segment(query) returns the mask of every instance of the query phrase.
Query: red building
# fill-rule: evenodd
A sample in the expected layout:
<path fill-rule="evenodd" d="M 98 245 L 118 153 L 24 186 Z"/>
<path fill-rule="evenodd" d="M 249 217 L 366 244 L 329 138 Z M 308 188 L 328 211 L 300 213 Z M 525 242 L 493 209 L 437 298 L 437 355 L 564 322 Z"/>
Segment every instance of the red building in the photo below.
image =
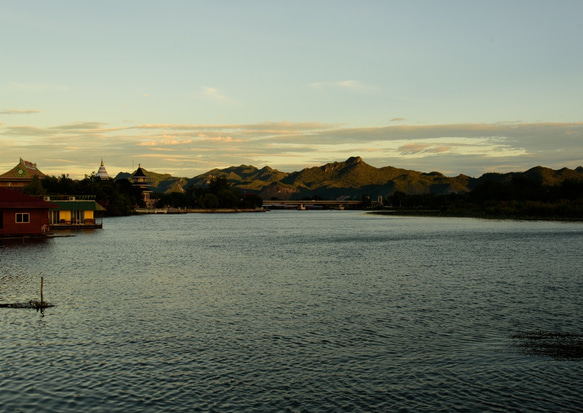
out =
<path fill-rule="evenodd" d="M 49 208 L 59 208 L 59 206 L 35 197 L 29 196 L 17 191 L 0 187 L 0 237 L 50 236 L 49 225 Z"/>

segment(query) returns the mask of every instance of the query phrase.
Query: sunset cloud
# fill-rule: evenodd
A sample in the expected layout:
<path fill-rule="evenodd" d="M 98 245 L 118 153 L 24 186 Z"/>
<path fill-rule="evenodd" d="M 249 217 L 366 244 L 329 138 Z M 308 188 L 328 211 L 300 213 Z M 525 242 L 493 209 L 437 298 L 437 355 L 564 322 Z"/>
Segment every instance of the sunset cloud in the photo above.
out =
<path fill-rule="evenodd" d="M 156 1 L 137 11 L 129 2 L 118 2 L 115 16 L 139 16 L 135 19 L 113 18 L 104 26 L 101 17 L 111 14 L 107 3 L 77 2 L 75 8 L 58 1 L 54 7 L 30 7 L 27 2 L 5 2 L 0 17 L 0 30 L 9 41 L 5 42 L 0 90 L 0 171 L 11 169 L 20 157 L 37 163 L 43 172 L 82 177 L 98 168 L 102 156 L 110 174 L 126 171 L 141 162 L 146 169 L 190 177 L 216 167 L 245 164 L 291 171 L 357 156 L 374 165 L 475 176 L 485 171 L 525 170 L 535 165 L 572 168 L 583 164 L 583 127 L 581 109 L 583 54 L 572 52 L 580 49 L 582 2 L 564 2 L 559 11 L 552 1 L 529 8 L 533 18 L 524 19 L 526 0 L 506 4 L 502 14 L 496 2 L 480 2 L 480 14 L 489 18 L 477 19 L 475 7 L 460 7 L 456 3 L 423 2 L 423 16 L 415 2 L 343 2 L 340 8 L 322 2 L 310 3 L 309 14 L 302 3 L 250 2 L 227 17 L 220 2 L 206 2 L 203 8 L 180 2 L 185 12 L 166 20 L 167 5 Z M 302 30 L 297 30 L 298 16 L 306 16 Z M 540 21 L 549 22 L 541 36 Z M 191 24 L 193 12 L 202 24 Z M 472 21 L 472 30 L 459 23 Z"/>
<path fill-rule="evenodd" d="M 400 147 L 397 149 L 404 155 L 408 155 L 420 153 L 425 151 L 429 146 L 429 145 L 421 143 L 410 143 L 412 144 L 407 144 Z"/>
<path fill-rule="evenodd" d="M 149 159 L 147 169 L 166 173 L 195 176 L 219 165 L 248 164 L 261 167 L 266 165 L 289 172 L 318 164 L 344 160 L 351 156 L 362 156 L 365 161 L 375 166 L 393 166 L 425 171 L 438 170 L 444 173 L 475 176 L 487 171 L 527 169 L 536 165 L 573 168 L 583 163 L 583 123 L 537 123 L 509 122 L 489 124 L 407 125 L 359 128 L 316 122 L 269 122 L 245 124 L 140 124 L 115 127 L 104 122 L 91 121 L 44 127 L 0 125 L 0 143 L 4 141 L 4 169 L 9 169 L 12 161 L 24 157 L 43 166 L 42 171 L 83 175 L 101 155 L 108 159 L 108 169 L 114 173 L 115 166 L 127 172 L 132 159 Z M 161 151 L 178 161 L 169 163 L 159 156 Z M 66 166 L 50 159 L 63 159 L 63 155 L 72 162 Z"/>
<path fill-rule="evenodd" d="M 310 84 L 310 87 L 317 90 L 330 90 L 334 89 L 339 90 L 344 90 L 353 92 L 358 93 L 366 94 L 376 92 L 377 88 L 368 85 L 356 80 L 344 80 L 342 81 L 331 81 L 315 82 Z"/>
<path fill-rule="evenodd" d="M 149 141 L 139 142 L 138 145 L 145 146 L 167 146 L 186 145 L 190 144 L 194 141 L 191 139 L 177 139 L 167 138 L 167 139 L 155 141 Z"/>
<path fill-rule="evenodd" d="M 84 122 L 80 123 L 77 123 L 57 126 L 50 129 L 57 131 L 64 132 L 86 132 L 107 131 L 102 127 L 108 124 L 102 122 Z"/>
<path fill-rule="evenodd" d="M 7 109 L 5 110 L 0 110 L 0 115 L 13 115 L 30 114 L 34 114 L 39 113 L 42 111 L 36 110 L 19 110 L 11 109 Z"/>
<path fill-rule="evenodd" d="M 219 90 L 213 87 L 203 87 L 202 90 L 202 96 L 208 99 L 215 100 L 213 101 L 228 102 L 232 102 L 233 100 L 220 92 Z"/>

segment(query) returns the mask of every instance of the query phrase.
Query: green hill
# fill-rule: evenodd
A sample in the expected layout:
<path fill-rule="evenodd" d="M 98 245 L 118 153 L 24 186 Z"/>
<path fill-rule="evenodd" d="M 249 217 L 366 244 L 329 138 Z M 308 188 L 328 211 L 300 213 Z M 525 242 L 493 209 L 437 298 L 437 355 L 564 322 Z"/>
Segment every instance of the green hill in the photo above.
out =
<path fill-rule="evenodd" d="M 463 175 L 449 177 L 437 172 L 428 173 L 391 167 L 376 168 L 366 163 L 359 157 L 352 157 L 343 162 L 335 162 L 290 173 L 282 172 L 267 166 L 261 169 L 248 165 L 233 166 L 225 169 L 214 169 L 192 178 L 180 178 L 148 171 L 142 168 L 150 179 L 150 186 L 153 191 L 165 193 L 181 192 L 190 185 L 205 187 L 212 176 L 225 177 L 232 186 L 244 192 L 258 195 L 265 200 L 276 198 L 281 199 L 302 199 L 318 197 L 322 199 L 360 199 L 364 194 L 375 200 L 378 196 L 386 197 L 398 192 L 409 195 L 467 193 L 485 182 L 493 182 L 504 184 L 512 182 L 526 185 L 533 184 L 549 186 L 558 185 L 567 180 L 574 181 L 583 181 L 583 168 L 554 170 L 539 166 L 532 168 L 525 172 L 515 172 L 503 174 L 487 173 L 478 178 L 474 178 Z M 130 174 L 125 172 L 117 175 L 115 179 L 129 178 Z"/>

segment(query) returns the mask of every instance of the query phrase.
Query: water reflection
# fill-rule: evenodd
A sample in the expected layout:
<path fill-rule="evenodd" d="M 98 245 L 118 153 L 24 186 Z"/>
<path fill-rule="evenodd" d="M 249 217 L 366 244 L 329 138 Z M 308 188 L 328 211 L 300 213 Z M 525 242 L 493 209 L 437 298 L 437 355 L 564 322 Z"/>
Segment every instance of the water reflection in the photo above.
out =
<path fill-rule="evenodd" d="M 354 212 L 313 212 L 240 215 L 190 215 L 129 217 L 107 221 L 103 231 L 50 240 L 45 245 L 0 247 L 0 302 L 20 302 L 39 298 L 39 277 L 45 277 L 45 299 L 59 305 L 36 312 L 23 309 L 0 309 L 0 361 L 0 399 L 5 410 L 102 411 L 395 411 L 400 410 L 421 411 L 548 411 L 560 406 L 562 411 L 577 411 L 583 403 L 580 387 L 583 365 L 579 356 L 553 362 L 558 346 L 554 337 L 535 338 L 527 334 L 534 331 L 568 332 L 574 336 L 558 337 L 558 344 L 571 339 L 571 346 L 579 349 L 583 324 L 580 314 L 580 252 L 583 245 L 583 225 L 436 219 L 371 217 Z M 42 390 L 30 390 L 42 379 Z M 532 353 L 540 347 L 546 354 Z"/>
<path fill-rule="evenodd" d="M 544 356 L 559 360 L 574 360 L 583 359 L 583 334 L 549 331 L 532 331 L 517 333 L 512 335 L 513 344 L 521 352 L 527 355 Z"/>
<path fill-rule="evenodd" d="M 30 247 L 39 246 L 46 246 L 52 242 L 53 242 L 53 238 L 37 237 L 29 237 L 31 238 L 23 237 L 17 238 L 0 238 L 0 251 L 5 248 L 7 249 L 12 248 Z"/>

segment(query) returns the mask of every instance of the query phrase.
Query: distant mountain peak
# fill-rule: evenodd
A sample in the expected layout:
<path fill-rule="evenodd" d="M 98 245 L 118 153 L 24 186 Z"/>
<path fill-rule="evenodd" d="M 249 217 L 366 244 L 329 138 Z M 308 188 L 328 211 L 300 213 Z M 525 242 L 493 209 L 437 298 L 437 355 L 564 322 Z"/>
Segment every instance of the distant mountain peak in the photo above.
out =
<path fill-rule="evenodd" d="M 342 162 L 334 162 L 323 165 L 306 168 L 300 171 L 288 173 L 279 171 L 268 166 L 259 169 L 251 165 L 234 166 L 223 169 L 215 169 L 193 178 L 174 178 L 167 174 L 157 174 L 146 170 L 152 189 L 159 192 L 179 192 L 190 185 L 199 186 L 207 186 L 209 176 L 224 176 L 232 186 L 246 193 L 256 194 L 265 199 L 308 199 L 315 196 L 325 199 L 358 199 L 367 194 L 372 200 L 380 196 L 386 197 L 398 191 L 408 194 L 440 194 L 469 192 L 478 185 L 486 181 L 503 182 L 519 178 L 527 179 L 547 185 L 556 185 L 566 180 L 583 181 L 583 166 L 573 170 L 566 168 L 554 170 L 540 166 L 536 166 L 525 172 L 503 173 L 487 173 L 476 179 L 468 176 L 448 177 L 437 171 L 423 173 L 418 171 L 388 167 L 377 168 L 368 164 L 359 156 L 353 156 Z M 115 180 L 127 178 L 129 173 L 119 173 Z"/>

